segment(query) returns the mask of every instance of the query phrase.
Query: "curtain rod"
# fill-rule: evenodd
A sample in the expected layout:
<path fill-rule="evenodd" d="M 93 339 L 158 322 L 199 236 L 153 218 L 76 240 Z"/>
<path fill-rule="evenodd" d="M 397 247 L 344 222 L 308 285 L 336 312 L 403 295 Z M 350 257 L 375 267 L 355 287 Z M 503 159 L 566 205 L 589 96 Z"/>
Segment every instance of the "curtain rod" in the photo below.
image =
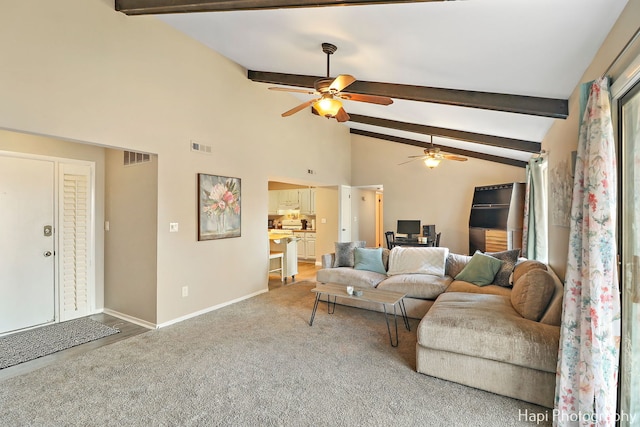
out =
<path fill-rule="evenodd" d="M 614 59 L 610 64 L 602 75 L 601 78 L 606 76 L 617 62 L 629 49 L 633 43 L 637 40 L 640 35 L 640 27 L 639 27 L 631 38 L 624 47 Z"/>

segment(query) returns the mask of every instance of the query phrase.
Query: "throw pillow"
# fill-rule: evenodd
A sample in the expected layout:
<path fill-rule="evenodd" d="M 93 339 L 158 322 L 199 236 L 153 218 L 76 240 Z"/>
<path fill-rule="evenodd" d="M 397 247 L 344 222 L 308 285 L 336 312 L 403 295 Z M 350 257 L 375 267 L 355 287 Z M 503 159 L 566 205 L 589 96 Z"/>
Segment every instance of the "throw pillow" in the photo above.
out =
<path fill-rule="evenodd" d="M 335 259 L 333 267 L 353 267 L 355 262 L 354 255 L 354 250 L 357 246 L 361 248 L 365 246 L 365 241 L 356 241 L 354 242 L 335 242 Z"/>
<path fill-rule="evenodd" d="M 358 248 L 356 247 L 354 251 L 354 269 L 359 270 L 366 270 L 383 274 L 386 274 L 382 259 L 383 248 Z"/>
<path fill-rule="evenodd" d="M 503 261 L 502 265 L 499 271 L 497 272 L 493 283 L 496 285 L 504 287 L 510 287 L 514 284 L 510 280 L 511 273 L 512 273 L 520 255 L 521 249 L 516 249 L 500 252 L 484 252 L 486 254 Z"/>
<path fill-rule="evenodd" d="M 555 291 L 555 286 L 553 277 L 545 270 L 539 269 L 533 269 L 522 276 L 515 282 L 511 294 L 511 302 L 515 310 L 523 317 L 530 320 L 537 321 L 541 318 L 549 303 Z"/>
<path fill-rule="evenodd" d="M 472 283 L 479 286 L 484 286 L 493 283 L 495 275 L 499 270 L 503 262 L 501 260 L 485 254 L 477 250 L 469 262 L 459 274 L 455 276 L 455 280 L 461 280 Z"/>
<path fill-rule="evenodd" d="M 460 273 L 470 260 L 471 260 L 472 256 L 449 253 L 446 263 L 446 274 L 451 277 L 456 277 Z"/>
<path fill-rule="evenodd" d="M 448 248 L 440 247 L 406 247 L 396 246 L 391 250 L 389 258 L 389 266 L 388 275 L 407 274 L 429 274 L 441 277 L 445 274 L 446 261 L 448 254 Z"/>
<path fill-rule="evenodd" d="M 519 279 L 521 277 L 528 272 L 534 269 L 538 269 L 547 270 L 547 266 L 543 263 L 539 261 L 533 260 L 526 260 L 516 264 L 513 272 L 512 283 L 515 284 Z"/>

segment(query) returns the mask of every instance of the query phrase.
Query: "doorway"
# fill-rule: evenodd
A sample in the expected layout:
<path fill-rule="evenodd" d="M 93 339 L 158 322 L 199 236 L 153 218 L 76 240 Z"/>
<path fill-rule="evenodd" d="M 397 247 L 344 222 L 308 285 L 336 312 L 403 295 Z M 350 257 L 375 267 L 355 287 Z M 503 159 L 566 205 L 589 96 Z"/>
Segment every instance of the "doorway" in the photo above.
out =
<path fill-rule="evenodd" d="M 93 253 L 91 225 L 93 216 L 93 164 L 41 156 L 0 153 L 0 235 L 3 243 L 0 247 L 0 256 L 3 266 L 0 270 L 0 293 L 4 296 L 0 300 L 0 335 L 53 322 L 72 319 L 89 314 L 95 304 L 93 296 L 94 292 Z"/>

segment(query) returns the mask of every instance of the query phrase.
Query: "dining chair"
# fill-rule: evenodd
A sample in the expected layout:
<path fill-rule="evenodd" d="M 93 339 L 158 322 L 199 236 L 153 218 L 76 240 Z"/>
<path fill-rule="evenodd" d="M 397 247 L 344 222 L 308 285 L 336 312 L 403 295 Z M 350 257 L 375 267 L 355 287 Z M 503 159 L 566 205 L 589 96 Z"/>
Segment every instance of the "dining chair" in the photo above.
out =
<path fill-rule="evenodd" d="M 385 236 L 388 250 L 389 249 L 392 249 L 393 242 L 395 239 L 395 233 L 392 231 L 389 231 L 385 232 Z"/>

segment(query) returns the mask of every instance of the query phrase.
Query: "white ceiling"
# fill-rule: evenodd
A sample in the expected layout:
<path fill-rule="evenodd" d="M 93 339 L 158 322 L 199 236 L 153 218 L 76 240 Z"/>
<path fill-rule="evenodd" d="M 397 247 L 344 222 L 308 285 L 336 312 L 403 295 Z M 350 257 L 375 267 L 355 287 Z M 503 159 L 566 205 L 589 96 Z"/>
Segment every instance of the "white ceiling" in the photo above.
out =
<path fill-rule="evenodd" d="M 628 0 L 468 0 L 385 5 L 353 6 L 158 15 L 157 17 L 249 70 L 322 76 L 326 74 L 326 56 L 321 49 L 321 42 L 332 42 L 339 48 L 331 58 L 331 75 L 351 74 L 359 80 L 565 99 L 569 97 Z M 438 127 L 540 142 L 556 119 L 397 99 L 389 107 L 345 100 L 344 108 L 349 113 Z M 528 153 L 434 137 L 434 143 L 528 161 Z M 429 136 L 350 122 L 341 123 L 336 125 L 428 142 Z M 291 108 L 314 96 L 272 92 L 273 97 L 291 97 Z M 309 108 L 296 114 L 311 114 Z M 260 83 L 265 91 L 272 85 Z"/>

